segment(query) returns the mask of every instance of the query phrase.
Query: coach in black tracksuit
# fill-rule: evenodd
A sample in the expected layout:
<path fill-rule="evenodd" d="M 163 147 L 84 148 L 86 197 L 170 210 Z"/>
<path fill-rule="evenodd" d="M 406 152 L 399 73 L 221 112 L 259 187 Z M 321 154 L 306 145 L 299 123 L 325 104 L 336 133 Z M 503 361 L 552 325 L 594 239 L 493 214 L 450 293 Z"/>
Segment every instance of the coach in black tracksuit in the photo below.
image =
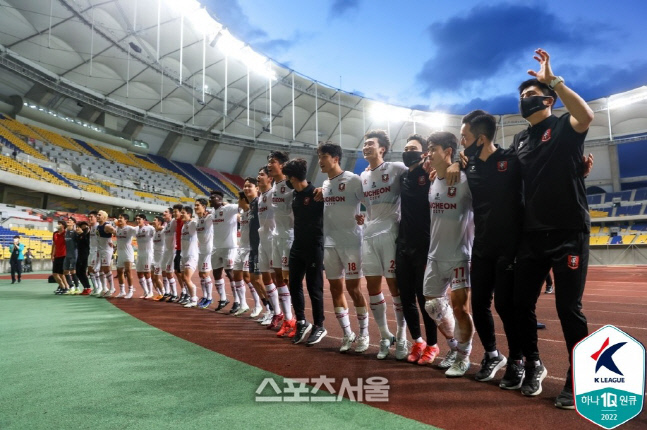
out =
<path fill-rule="evenodd" d="M 422 166 L 421 156 L 426 146 L 426 139 L 419 135 L 415 134 L 408 137 L 402 159 L 409 170 L 406 174 L 400 176 L 401 194 L 401 218 L 396 245 L 396 277 L 402 303 L 403 312 L 409 331 L 414 342 L 421 338 L 419 305 L 422 312 L 422 316 L 425 329 L 426 346 L 433 346 L 437 344 L 437 328 L 435 322 L 429 316 L 425 310 L 425 299 L 422 292 L 424 276 L 430 242 L 430 213 L 428 199 L 430 184 L 429 176 Z M 420 350 L 414 346 L 408 361 L 417 363 L 425 349 Z"/>
<path fill-rule="evenodd" d="M 88 263 L 90 248 L 89 225 L 84 221 L 77 223 L 76 233 L 77 249 L 78 252 L 76 264 L 76 274 L 81 284 L 82 284 L 85 295 L 89 294 L 91 289 L 87 273 Z"/>
<path fill-rule="evenodd" d="M 587 321 L 581 310 L 588 265 L 590 222 L 583 173 L 583 147 L 588 128 L 593 119 L 593 113 L 584 100 L 564 84 L 564 80 L 552 73 L 548 54 L 539 48 L 535 57 L 541 67 L 539 72 L 528 72 L 537 78 L 526 81 L 519 86 L 521 114 L 530 124 L 529 128 L 515 135 L 513 143 L 520 161 L 524 186 L 525 212 L 522 237 L 517 258 L 515 290 L 515 307 L 526 364 L 526 374 L 522 391 L 527 396 L 541 393 L 541 381 L 546 374 L 546 369 L 540 361 L 537 340 L 535 306 L 545 278 L 552 267 L 555 280 L 555 301 L 571 364 L 573 346 L 588 334 Z M 564 388 L 556 400 L 556 407 L 574 409 L 571 365 L 569 367 Z M 551 110 L 558 95 L 568 112 L 559 118 L 553 115 Z M 530 377 L 539 384 L 529 382 L 539 391 L 534 393 L 524 389 Z"/>
<path fill-rule="evenodd" d="M 304 340 L 309 324 L 306 320 L 302 281 L 305 275 L 309 297 L 311 301 L 314 327 L 311 327 L 312 332 L 305 343 L 309 346 L 319 342 L 327 333 L 323 325 L 324 321 L 323 290 L 323 201 L 315 202 L 314 195 L 315 187 L 305 180 L 307 171 L 307 162 L 302 159 L 294 159 L 287 162 L 283 167 L 283 172 L 287 177 L 287 186 L 294 189 L 292 208 L 294 219 L 294 239 L 289 256 L 289 288 L 297 321 L 296 334 L 292 342 L 299 343 Z"/>

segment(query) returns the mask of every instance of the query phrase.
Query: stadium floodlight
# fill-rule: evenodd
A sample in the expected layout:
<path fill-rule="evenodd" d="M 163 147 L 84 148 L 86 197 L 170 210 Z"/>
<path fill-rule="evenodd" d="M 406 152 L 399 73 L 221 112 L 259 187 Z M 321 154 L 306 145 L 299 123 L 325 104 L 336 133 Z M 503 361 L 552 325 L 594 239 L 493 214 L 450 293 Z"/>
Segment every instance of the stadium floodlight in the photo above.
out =
<path fill-rule="evenodd" d="M 277 80 L 276 72 L 271 69 L 271 64 L 267 58 L 253 51 L 249 45 L 246 45 L 239 51 L 237 56 L 252 72 L 271 79 L 272 80 Z"/>
<path fill-rule="evenodd" d="M 208 36 L 217 34 L 221 27 L 209 14 L 206 9 L 198 5 L 198 8 L 190 11 L 186 16 L 186 17 L 194 28 L 198 34 L 202 34 Z"/>
<path fill-rule="evenodd" d="M 237 57 L 238 51 L 242 49 L 245 45 L 245 44 L 234 37 L 228 30 L 225 29 L 220 32 L 220 37 L 217 43 L 217 46 L 225 55 Z"/>
<path fill-rule="evenodd" d="M 447 116 L 442 113 L 430 113 L 423 122 L 433 129 L 442 129 L 445 125 L 447 121 Z"/>
<path fill-rule="evenodd" d="M 406 121 L 410 120 L 411 116 L 411 110 L 403 108 L 384 104 L 380 103 L 374 103 L 370 109 L 370 113 L 373 119 L 377 121 L 399 122 Z"/>
<path fill-rule="evenodd" d="M 618 108 L 622 107 L 642 101 L 647 100 L 647 89 L 644 90 L 635 94 L 627 95 L 621 95 L 615 98 L 610 97 L 607 106 L 609 110 Z"/>

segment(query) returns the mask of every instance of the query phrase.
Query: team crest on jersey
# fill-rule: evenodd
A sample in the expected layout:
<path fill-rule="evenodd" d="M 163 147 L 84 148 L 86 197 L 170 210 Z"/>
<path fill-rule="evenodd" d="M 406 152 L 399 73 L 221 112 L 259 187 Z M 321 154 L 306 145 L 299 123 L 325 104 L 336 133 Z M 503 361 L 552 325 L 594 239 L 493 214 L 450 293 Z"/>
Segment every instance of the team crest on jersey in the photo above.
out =
<path fill-rule="evenodd" d="M 344 191 L 345 189 L 346 184 L 344 183 L 340 183 L 339 186 L 339 191 Z"/>
<path fill-rule="evenodd" d="M 440 200 L 440 194 L 438 193 L 436 193 L 436 197 L 435 195 L 434 200 Z"/>
<path fill-rule="evenodd" d="M 372 188 L 376 188 L 376 184 L 374 181 L 372 184 Z"/>
<path fill-rule="evenodd" d="M 546 142 L 546 141 L 550 140 L 551 136 L 551 129 L 547 129 L 544 133 L 542 137 L 542 142 Z"/>
<path fill-rule="evenodd" d="M 306 206 L 309 205 L 310 201 L 310 197 L 306 197 L 305 199 L 304 197 L 304 202 L 302 203 Z"/>
<path fill-rule="evenodd" d="M 579 256 L 575 255 L 569 255 L 567 256 L 568 260 L 567 264 L 570 269 L 575 270 L 579 268 L 579 264 L 580 260 Z"/>
<path fill-rule="evenodd" d="M 283 185 L 280 190 L 280 191 L 282 194 L 285 193 L 286 189 L 285 185 L 284 187 Z"/>
<path fill-rule="evenodd" d="M 384 183 L 388 182 L 389 178 L 389 174 L 382 174 L 382 180 Z"/>
<path fill-rule="evenodd" d="M 447 193 L 448 197 L 455 197 L 456 195 L 456 187 L 449 187 Z"/>
<path fill-rule="evenodd" d="M 500 161 L 497 163 L 497 167 L 499 172 L 503 172 L 507 171 L 507 161 Z"/>
<path fill-rule="evenodd" d="M 424 175 L 420 175 L 418 179 L 418 185 L 422 186 L 425 185 L 426 181 L 426 179 Z"/>

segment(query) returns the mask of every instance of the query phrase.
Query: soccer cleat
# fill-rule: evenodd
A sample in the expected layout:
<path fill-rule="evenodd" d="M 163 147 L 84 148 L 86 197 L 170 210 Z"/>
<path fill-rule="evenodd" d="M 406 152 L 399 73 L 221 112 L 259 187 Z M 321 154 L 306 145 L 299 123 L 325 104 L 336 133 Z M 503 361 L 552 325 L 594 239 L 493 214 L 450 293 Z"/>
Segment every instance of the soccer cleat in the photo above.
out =
<path fill-rule="evenodd" d="M 344 353 L 350 350 L 351 346 L 355 342 L 356 338 L 356 333 L 352 332 L 348 335 L 344 335 L 342 339 L 342 344 L 339 350 L 339 352 Z"/>
<path fill-rule="evenodd" d="M 91 291 L 91 289 L 87 288 L 85 290 L 84 288 L 80 295 L 82 295 L 86 296 L 90 295 Z"/>
<path fill-rule="evenodd" d="M 272 323 L 274 315 L 271 311 L 267 311 L 264 316 L 263 320 L 259 323 L 263 326 L 268 326 Z"/>
<path fill-rule="evenodd" d="M 259 322 L 259 323 L 263 322 L 266 318 L 268 313 L 271 313 L 271 311 L 267 310 L 265 312 L 258 317 L 255 321 L 255 322 Z"/>
<path fill-rule="evenodd" d="M 184 306 L 184 308 L 194 308 L 196 307 L 198 302 L 196 297 L 196 299 L 190 299 Z"/>
<path fill-rule="evenodd" d="M 208 299 L 206 299 L 200 304 L 198 304 L 198 308 L 205 309 L 206 309 L 212 304 L 212 300 Z"/>
<path fill-rule="evenodd" d="M 314 326 L 311 333 L 306 342 L 306 346 L 311 346 L 315 344 L 320 342 L 327 334 L 327 330 L 322 326 Z"/>
<path fill-rule="evenodd" d="M 60 287 L 58 289 L 54 291 L 54 294 L 58 295 L 62 295 L 65 291 L 66 290 Z"/>
<path fill-rule="evenodd" d="M 575 409 L 574 400 L 574 396 L 572 390 L 564 388 L 555 400 L 555 405 L 557 408 L 569 410 Z"/>
<path fill-rule="evenodd" d="M 148 300 L 153 298 L 153 294 L 152 293 L 148 293 L 144 298 L 144 299 Z"/>
<path fill-rule="evenodd" d="M 357 353 L 361 353 L 366 352 L 369 346 L 369 336 L 367 335 L 365 336 L 359 335 L 356 340 L 357 342 L 354 351 Z"/>
<path fill-rule="evenodd" d="M 525 369 L 525 377 L 521 386 L 521 393 L 526 396 L 536 396 L 542 393 L 542 382 L 547 375 L 547 370 L 541 362 L 537 365 L 533 363 L 526 362 Z"/>
<path fill-rule="evenodd" d="M 504 375 L 499 384 L 500 388 L 508 390 L 512 390 L 519 389 L 522 385 L 525 373 L 525 369 L 522 363 L 518 363 L 514 361 L 508 362 L 505 374 Z"/>
<path fill-rule="evenodd" d="M 292 340 L 292 344 L 298 344 L 304 341 L 306 337 L 312 328 L 312 324 L 306 321 L 302 322 L 297 322 L 296 327 L 294 331 L 295 335 Z"/>
<path fill-rule="evenodd" d="M 229 300 L 220 300 L 218 303 L 217 307 L 213 310 L 216 312 L 218 312 L 220 311 L 230 303 Z"/>
<path fill-rule="evenodd" d="M 464 376 L 464 375 L 470 366 L 469 356 L 465 356 L 461 354 L 459 356 L 458 353 L 454 362 L 448 370 L 444 373 L 447 378 L 455 378 Z"/>
<path fill-rule="evenodd" d="M 125 297 L 126 294 L 124 290 L 120 290 L 119 294 L 115 297 L 117 298 L 121 298 Z"/>
<path fill-rule="evenodd" d="M 277 332 L 277 337 L 283 337 L 284 335 L 288 335 L 295 330 L 296 326 L 296 319 L 294 318 L 291 320 L 284 320 L 279 332 Z"/>
<path fill-rule="evenodd" d="M 544 323 L 538 322 L 537 323 L 537 329 L 546 329 L 546 325 Z"/>
<path fill-rule="evenodd" d="M 451 350 L 449 351 L 448 351 L 445 357 L 438 366 L 441 369 L 448 369 L 455 362 L 457 354 L 457 350 Z"/>
<path fill-rule="evenodd" d="M 67 289 L 65 289 L 65 291 L 61 294 L 66 295 L 73 295 L 74 293 L 73 294 L 73 289 L 71 288 Z"/>
<path fill-rule="evenodd" d="M 426 365 L 432 363 L 440 352 L 438 345 L 427 346 L 424 350 L 421 357 L 417 362 L 417 364 L 422 365 Z"/>
<path fill-rule="evenodd" d="M 408 355 L 409 347 L 409 343 L 406 339 L 402 339 L 397 341 L 396 340 L 396 345 L 395 356 L 396 360 L 401 361 L 406 359 Z"/>
<path fill-rule="evenodd" d="M 168 303 L 176 303 L 178 300 L 178 296 L 172 295 L 165 301 Z"/>
<path fill-rule="evenodd" d="M 282 314 L 275 314 L 272 318 L 271 322 L 268 326 L 267 329 L 273 329 L 279 326 L 283 320 L 284 319 L 284 315 Z"/>
<path fill-rule="evenodd" d="M 414 342 L 411 350 L 408 356 L 407 357 L 407 361 L 410 363 L 417 363 L 420 358 L 421 358 L 423 353 L 427 346 L 426 342 L 424 341 L 422 342 Z"/>
<path fill-rule="evenodd" d="M 185 305 L 187 304 L 191 301 L 189 296 L 188 295 L 184 295 L 184 299 L 183 297 L 181 300 L 177 303 L 181 305 Z"/>
<path fill-rule="evenodd" d="M 262 307 L 258 306 L 259 307 L 254 307 L 249 317 L 252 318 L 257 318 L 261 313 L 263 309 Z"/>
<path fill-rule="evenodd" d="M 129 289 L 128 293 L 124 296 L 124 299 L 131 299 L 133 297 L 134 293 L 134 289 Z"/>
<path fill-rule="evenodd" d="M 475 376 L 475 380 L 480 382 L 484 382 L 492 380 L 497 372 L 507 364 L 507 358 L 497 351 L 497 356 L 492 358 L 487 354 L 489 353 L 484 353 L 484 357 L 481 363 L 481 367 Z"/>
<path fill-rule="evenodd" d="M 197 303 L 197 307 L 201 308 L 203 303 L 206 301 L 206 297 L 202 297 L 204 298 L 201 298 L 199 302 Z"/>
<path fill-rule="evenodd" d="M 550 285 L 552 286 L 546 286 L 545 290 L 545 294 L 553 294 L 554 292 L 554 286 Z"/>
<path fill-rule="evenodd" d="M 234 312 L 234 316 L 240 316 L 250 311 L 250 308 L 247 306 L 243 307 L 241 307 L 235 314 Z"/>
<path fill-rule="evenodd" d="M 240 303 L 236 302 L 235 301 L 232 307 L 229 311 L 228 313 L 231 315 L 233 315 L 241 308 Z"/>
<path fill-rule="evenodd" d="M 395 342 L 395 337 L 390 337 L 392 338 L 381 339 L 380 342 L 379 350 L 376 358 L 381 360 L 386 358 L 389 354 L 389 349 L 396 341 Z"/>

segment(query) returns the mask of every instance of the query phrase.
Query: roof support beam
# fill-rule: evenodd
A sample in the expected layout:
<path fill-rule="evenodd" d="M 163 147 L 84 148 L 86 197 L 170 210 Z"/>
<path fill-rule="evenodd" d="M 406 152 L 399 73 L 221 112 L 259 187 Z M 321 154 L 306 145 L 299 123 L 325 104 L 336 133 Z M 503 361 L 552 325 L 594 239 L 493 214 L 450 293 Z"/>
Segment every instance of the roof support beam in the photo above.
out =
<path fill-rule="evenodd" d="M 77 116 L 80 119 L 91 123 L 95 123 L 99 117 L 101 113 L 101 111 L 92 106 L 88 105 L 83 105 L 83 107 Z"/>
<path fill-rule="evenodd" d="M 55 93 L 45 86 L 39 83 L 35 83 L 25 95 L 25 98 L 30 100 L 41 106 L 45 106 L 55 97 Z"/>
<path fill-rule="evenodd" d="M 220 144 L 219 142 L 212 140 L 207 140 L 203 149 L 196 163 L 197 166 L 204 167 L 208 167 L 214 156 L 215 155 Z"/>
<path fill-rule="evenodd" d="M 242 176 L 248 166 L 253 154 L 255 150 L 246 146 L 241 152 L 238 159 L 234 169 L 232 173 L 237 174 Z"/>
<path fill-rule="evenodd" d="M 164 157 L 170 160 L 171 156 L 178 145 L 183 135 L 174 132 L 170 132 L 165 139 L 163 143 L 158 151 L 157 155 Z"/>
<path fill-rule="evenodd" d="M 315 178 L 316 178 L 319 171 L 318 155 L 315 153 L 312 158 L 309 164 L 307 173 L 307 177 L 308 181 L 314 182 Z"/>
<path fill-rule="evenodd" d="M 135 121 L 131 119 L 127 123 L 123 130 L 123 133 L 131 140 L 136 139 L 138 135 L 141 131 L 143 128 L 143 124 L 137 121 Z"/>

